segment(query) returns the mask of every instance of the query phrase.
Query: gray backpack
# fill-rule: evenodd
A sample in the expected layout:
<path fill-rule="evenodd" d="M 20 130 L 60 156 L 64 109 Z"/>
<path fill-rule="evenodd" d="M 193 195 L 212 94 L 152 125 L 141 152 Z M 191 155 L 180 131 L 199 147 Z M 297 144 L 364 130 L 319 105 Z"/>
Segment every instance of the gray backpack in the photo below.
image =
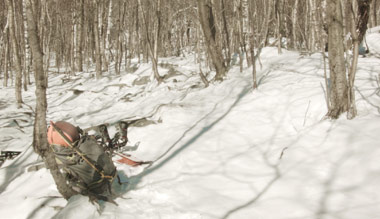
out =
<path fill-rule="evenodd" d="M 85 195 L 92 195 L 101 200 L 107 200 L 112 194 L 111 186 L 114 179 L 117 175 L 117 171 L 112 160 L 111 155 L 107 154 L 102 146 L 98 144 L 94 136 L 83 135 L 78 141 L 73 144 L 73 148 L 69 147 L 63 147 L 59 145 L 51 145 L 59 165 L 60 165 L 66 174 L 66 178 L 73 188 L 75 190 Z"/>

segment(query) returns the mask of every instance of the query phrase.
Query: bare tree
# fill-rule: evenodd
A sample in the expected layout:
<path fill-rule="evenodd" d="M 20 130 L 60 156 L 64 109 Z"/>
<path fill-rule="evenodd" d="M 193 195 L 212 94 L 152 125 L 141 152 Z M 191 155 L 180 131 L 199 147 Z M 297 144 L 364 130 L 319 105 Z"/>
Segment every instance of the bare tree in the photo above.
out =
<path fill-rule="evenodd" d="M 227 71 L 222 53 L 216 41 L 216 37 L 215 24 L 211 2 L 210 0 L 197 0 L 198 6 L 198 12 L 201 25 L 203 32 L 206 45 L 208 54 L 210 55 L 213 64 L 216 70 L 215 80 L 222 81 L 224 76 L 225 76 Z"/>
<path fill-rule="evenodd" d="M 358 64 L 359 48 L 359 44 L 362 42 L 367 29 L 367 24 L 369 19 L 371 0 L 351 0 L 350 2 L 351 14 L 350 12 L 351 18 L 351 32 L 353 48 L 353 56 L 348 76 L 348 111 L 347 118 L 352 119 L 357 116 L 357 111 L 355 101 L 355 95 L 354 84 L 357 66 Z"/>
<path fill-rule="evenodd" d="M 99 18 L 100 14 L 100 4 L 99 0 L 93 0 L 94 5 L 95 9 L 95 13 L 93 14 L 94 18 L 94 22 L 93 29 L 94 27 L 95 44 L 95 50 L 96 70 L 96 78 L 99 79 L 101 78 L 102 74 L 102 59 L 101 46 L 100 31 L 99 24 L 100 26 L 100 21 L 101 19 Z"/>
<path fill-rule="evenodd" d="M 370 19 L 371 27 L 374 27 L 378 25 L 377 16 L 377 11 L 378 13 L 377 6 L 378 6 L 377 1 L 379 0 L 372 0 L 371 3 L 370 9 L 371 7 L 370 14 Z"/>
<path fill-rule="evenodd" d="M 12 43 L 12 47 L 15 61 L 16 73 L 15 90 L 17 105 L 18 108 L 21 108 L 23 103 L 22 98 L 22 69 L 20 53 L 18 46 L 19 41 L 19 37 L 16 32 L 15 13 L 15 0 L 8 0 L 8 15 L 10 34 L 11 39 Z"/>
<path fill-rule="evenodd" d="M 160 83 L 162 82 L 163 78 L 159 75 L 158 68 L 158 49 L 159 39 L 161 28 L 161 0 L 157 0 L 156 11 L 156 18 L 157 20 L 156 25 L 153 31 L 154 33 L 154 38 L 152 43 L 152 38 L 150 37 L 149 32 L 148 23 L 145 11 L 142 6 L 141 0 L 138 0 L 138 2 L 141 13 L 143 19 L 143 23 L 145 28 L 145 34 L 148 45 L 148 48 L 149 52 L 152 62 L 152 66 L 155 79 Z"/>
<path fill-rule="evenodd" d="M 6 87 L 8 86 L 8 81 L 9 75 L 8 70 L 9 72 L 9 26 L 7 25 L 3 33 L 4 34 L 3 39 L 3 43 L 5 48 L 4 48 L 3 52 L 4 56 L 4 62 L 3 67 L 4 73 L 3 86 Z"/>
<path fill-rule="evenodd" d="M 292 11 L 292 40 L 293 48 L 297 49 L 298 48 L 297 43 L 298 43 L 297 30 L 299 29 L 298 26 L 298 6 L 299 0 L 295 0 L 294 5 Z"/>
<path fill-rule="evenodd" d="M 328 45 L 329 57 L 328 55 L 330 74 L 331 83 L 330 90 L 330 100 L 331 106 L 327 115 L 329 117 L 335 119 L 348 110 L 347 92 L 348 88 L 346 76 L 346 70 L 344 54 L 343 35 L 343 18 L 342 9 L 340 4 L 340 0 L 330 0 L 327 5 L 328 9 Z"/>
<path fill-rule="evenodd" d="M 36 84 L 36 111 L 34 127 L 33 142 L 33 146 L 36 152 L 44 158 L 46 166 L 48 167 L 57 185 L 58 191 L 67 199 L 76 194 L 66 183 L 65 179 L 58 168 L 54 155 L 49 146 L 48 147 L 46 128 L 46 112 L 47 108 L 46 91 L 46 82 L 43 64 L 43 55 L 39 37 L 36 18 L 37 18 L 36 11 L 32 9 L 32 4 L 40 3 L 39 0 L 27 0 L 26 8 L 27 8 L 28 36 L 33 55 L 33 67 Z"/>
<path fill-rule="evenodd" d="M 30 45 L 29 47 L 28 37 L 26 11 L 26 0 L 22 0 L 22 11 L 24 35 L 24 68 L 23 66 L 24 74 L 24 89 L 26 92 L 26 88 L 27 84 L 30 84 L 30 74 L 31 58 Z"/>

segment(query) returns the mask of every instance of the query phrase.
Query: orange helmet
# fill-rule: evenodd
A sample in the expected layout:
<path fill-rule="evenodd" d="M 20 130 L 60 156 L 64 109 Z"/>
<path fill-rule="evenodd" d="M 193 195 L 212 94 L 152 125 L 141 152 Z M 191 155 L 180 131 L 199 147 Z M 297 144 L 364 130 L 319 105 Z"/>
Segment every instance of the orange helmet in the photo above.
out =
<path fill-rule="evenodd" d="M 73 142 L 77 141 L 80 137 L 77 128 L 71 124 L 67 122 L 61 121 L 54 123 L 51 120 L 51 123 L 58 127 L 71 142 Z M 52 126 L 52 125 L 50 126 L 49 127 L 47 133 L 48 139 L 48 143 L 51 144 L 55 144 L 60 145 L 64 147 L 68 147 L 69 146 L 60 135 L 57 131 L 56 132 Z"/>

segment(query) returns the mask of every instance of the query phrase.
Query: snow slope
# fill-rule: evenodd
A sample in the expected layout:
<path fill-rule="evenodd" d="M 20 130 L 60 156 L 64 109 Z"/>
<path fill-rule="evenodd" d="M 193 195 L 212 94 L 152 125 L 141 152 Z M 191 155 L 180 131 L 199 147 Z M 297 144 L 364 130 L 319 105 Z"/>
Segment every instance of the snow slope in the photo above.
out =
<path fill-rule="evenodd" d="M 356 81 L 358 117 L 350 121 L 343 116 L 335 121 L 322 119 L 327 112 L 323 89 L 323 63 L 320 53 L 304 57 L 295 52 L 284 51 L 280 56 L 275 48 L 265 48 L 261 56 L 262 68 L 258 68 L 259 90 L 251 91 L 251 68 L 245 68 L 241 74 L 237 66 L 233 67 L 224 83 L 214 83 L 205 89 L 198 75 L 198 65 L 193 63 L 194 57 L 190 54 L 185 58 L 174 57 L 161 59 L 160 73 L 167 75 L 165 82 L 159 85 L 151 81 L 151 66 L 146 64 L 139 65 L 136 73 L 117 76 L 111 73 L 99 81 L 93 78 L 93 69 L 69 78 L 70 82 L 62 83 L 64 76 L 52 73 L 49 77 L 48 104 L 48 120 L 65 120 L 83 128 L 107 122 L 112 124 L 118 120 L 147 117 L 157 123 L 147 126 L 129 128 L 130 145 L 141 142 L 130 154 L 141 159 L 154 161 L 152 166 L 139 167 L 117 166 L 123 185 L 114 183 L 113 187 L 119 198 L 115 199 L 119 206 L 102 202 L 92 205 L 86 197 L 78 195 L 67 201 L 61 198 L 48 171 L 44 168 L 27 173 L 26 168 L 39 160 L 31 146 L 33 123 L 33 113 L 28 106 L 16 110 L 13 88 L 1 88 L 0 101 L 0 149 L 24 151 L 18 158 L 5 162 L 0 171 L 0 218 L 193 218 L 329 219 L 334 218 L 355 219 L 360 218 L 367 219 L 380 218 L 380 168 L 378 164 L 380 153 L 380 90 L 379 86 L 380 48 L 376 47 L 380 37 L 378 30 L 372 29 L 367 38 L 372 54 L 365 58 L 360 57 Z M 34 92 L 33 88 L 24 94 L 24 101 L 33 108 L 34 104 Z"/>

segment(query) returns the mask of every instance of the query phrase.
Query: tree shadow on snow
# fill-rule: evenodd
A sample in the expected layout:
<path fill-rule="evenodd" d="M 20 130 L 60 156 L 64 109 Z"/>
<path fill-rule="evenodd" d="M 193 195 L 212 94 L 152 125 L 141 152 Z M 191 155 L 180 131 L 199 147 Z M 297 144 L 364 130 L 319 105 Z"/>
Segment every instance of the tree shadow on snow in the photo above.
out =
<path fill-rule="evenodd" d="M 27 219 L 37 218 L 36 217 L 37 213 L 43 208 L 47 206 L 47 204 L 56 198 L 62 198 L 60 197 L 50 197 L 46 199 L 40 204 L 32 211 L 31 211 L 27 217 Z"/>
<path fill-rule="evenodd" d="M 7 166 L 0 169 L 0 172 L 5 172 L 4 174 L 0 174 L 4 176 L 2 184 L 0 186 L 0 194 L 4 192 L 11 182 L 26 171 L 27 167 L 32 164 L 29 163 L 25 164 L 25 162 L 29 156 L 30 157 L 34 152 L 32 146 L 30 145 L 27 149 L 18 156 L 15 159 L 11 164 Z"/>
<path fill-rule="evenodd" d="M 129 180 L 128 187 L 123 191 L 126 192 L 130 190 L 134 190 L 144 177 L 158 170 L 174 158 L 184 150 L 193 144 L 198 139 L 210 130 L 217 124 L 224 119 L 241 100 L 244 96 L 248 94 L 250 90 L 251 90 L 249 86 L 245 86 L 239 94 L 234 102 L 225 113 L 218 118 L 210 124 L 204 127 L 196 134 L 186 142 L 174 151 L 167 157 L 155 166 L 154 164 L 163 158 L 171 152 L 184 138 L 184 137 L 196 127 L 203 121 L 209 117 L 215 112 L 218 107 L 217 103 L 212 110 L 207 114 L 192 125 L 189 129 L 185 131 L 181 137 L 168 148 L 166 152 L 165 152 L 160 156 L 140 174 L 130 177 Z"/>

